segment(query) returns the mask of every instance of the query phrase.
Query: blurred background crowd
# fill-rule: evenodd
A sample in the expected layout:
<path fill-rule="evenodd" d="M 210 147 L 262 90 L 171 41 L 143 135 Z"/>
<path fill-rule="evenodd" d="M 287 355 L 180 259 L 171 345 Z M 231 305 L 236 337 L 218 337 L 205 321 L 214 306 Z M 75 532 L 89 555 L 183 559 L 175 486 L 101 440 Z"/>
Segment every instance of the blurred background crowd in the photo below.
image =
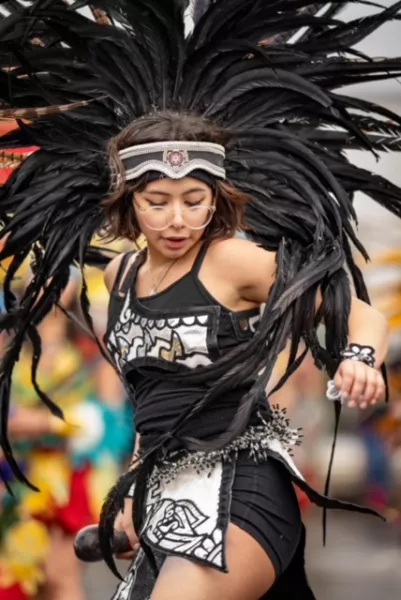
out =
<path fill-rule="evenodd" d="M 64 411 L 65 422 L 53 416 L 39 399 L 31 383 L 31 349 L 28 343 L 21 354 L 12 384 L 12 402 L 10 418 L 10 433 L 19 461 L 26 475 L 41 491 L 34 491 L 21 484 L 13 485 L 14 497 L 10 496 L 4 485 L 0 489 L 0 600 L 25 600 L 31 597 L 84 600 L 80 565 L 73 555 L 73 538 L 81 528 L 97 522 L 103 500 L 131 455 L 134 441 L 133 412 L 122 385 L 111 366 L 103 359 L 96 343 L 76 322 L 79 318 L 78 299 L 81 284 L 79 271 L 72 270 L 69 284 L 61 298 L 61 307 L 53 310 L 38 327 L 42 342 L 42 356 L 40 360 L 38 382 L 41 387 Z M 105 324 L 108 298 L 101 271 L 88 269 L 87 277 L 90 285 L 94 319 L 100 336 Z M 30 269 L 27 263 L 16 276 L 16 292 L 29 281 Z M 3 474 L 9 475 L 6 462 L 0 459 Z M 4 336 L 0 341 L 0 350 L 8 342 Z M 69 318 L 63 310 L 72 314 L 74 319 Z"/>
<path fill-rule="evenodd" d="M 134 413 L 119 380 L 79 321 L 78 298 L 81 284 L 80 273 L 72 269 L 70 283 L 62 298 L 62 308 L 53 311 L 40 326 L 43 348 L 39 371 L 39 382 L 48 395 L 62 407 L 66 421 L 57 419 L 40 403 L 30 381 L 30 348 L 28 343 L 20 358 L 13 383 L 10 429 L 19 460 L 28 478 L 40 488 L 40 493 L 18 485 L 12 498 L 0 482 L 0 600 L 104 600 L 115 582 L 103 566 L 89 567 L 84 577 L 83 567 L 74 557 L 72 543 L 78 529 L 97 521 L 103 498 L 129 460 L 134 442 Z M 388 362 L 390 402 L 363 412 L 343 410 L 330 491 L 335 495 L 371 505 L 387 517 L 386 526 L 368 518 L 330 515 L 328 547 L 322 552 L 320 515 L 301 494 L 299 499 L 309 531 L 309 564 L 318 597 L 324 600 L 338 600 L 346 595 L 362 600 L 395 600 L 400 597 L 401 533 L 401 226 L 396 220 L 372 206 L 366 198 L 359 197 L 354 200 L 360 217 L 359 234 L 373 261 L 363 268 L 375 306 L 386 314 L 390 324 L 391 344 Z M 304 475 L 320 489 L 324 484 L 333 436 L 333 406 L 325 399 L 326 379 L 308 358 L 301 368 L 270 401 L 286 406 L 293 425 L 303 428 L 304 440 L 295 457 Z M 400 24 L 396 22 L 378 31 L 361 50 L 373 55 L 401 56 Z M 88 269 L 87 275 L 95 325 L 100 336 L 106 325 L 108 296 L 99 270 Z M 353 151 L 351 159 L 401 184 L 401 157 L 383 156 L 379 164 L 371 157 Z M 364 95 L 397 111 L 401 108 L 399 81 L 384 85 L 365 86 Z M 28 152 L 36 148 L 25 148 L 18 151 L 0 153 L 0 186 Z M 29 281 L 30 272 L 28 263 L 15 275 L 16 293 Z M 1 132 L 15 128 L 14 122 L 0 122 Z M 354 7 L 347 9 L 350 17 L 368 8 Z M 209 0 L 200 0 L 195 9 L 202 11 Z M 114 251 L 131 249 L 122 243 L 113 246 Z M 7 466 L 0 455 L 1 470 L 8 476 Z M 284 354 L 277 368 L 277 377 L 286 360 Z M 0 340 L 0 352 L 8 340 L 3 336 Z M 66 317 L 65 310 L 76 317 L 72 320 Z"/>

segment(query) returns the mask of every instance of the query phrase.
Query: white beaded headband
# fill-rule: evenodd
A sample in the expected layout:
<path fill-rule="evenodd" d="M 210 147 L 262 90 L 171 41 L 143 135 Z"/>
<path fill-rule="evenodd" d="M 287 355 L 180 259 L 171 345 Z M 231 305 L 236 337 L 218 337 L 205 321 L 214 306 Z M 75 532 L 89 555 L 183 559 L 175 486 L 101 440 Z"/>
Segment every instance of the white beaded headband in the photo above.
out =
<path fill-rule="evenodd" d="M 172 179 L 180 179 L 185 177 L 195 170 L 203 170 L 220 179 L 226 179 L 226 172 L 224 167 L 225 147 L 214 143 L 202 142 L 168 141 L 170 142 L 159 142 L 139 145 L 127 148 L 118 153 L 125 167 L 125 177 L 127 181 L 135 179 L 150 171 L 157 171 Z"/>

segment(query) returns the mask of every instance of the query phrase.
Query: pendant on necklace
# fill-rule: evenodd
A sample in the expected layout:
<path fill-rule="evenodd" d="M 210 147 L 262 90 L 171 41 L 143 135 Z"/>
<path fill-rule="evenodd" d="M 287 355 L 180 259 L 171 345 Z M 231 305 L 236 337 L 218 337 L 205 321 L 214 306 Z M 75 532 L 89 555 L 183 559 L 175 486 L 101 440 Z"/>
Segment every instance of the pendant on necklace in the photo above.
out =
<path fill-rule="evenodd" d="M 150 291 L 150 294 L 148 295 L 152 296 L 156 294 L 156 291 L 153 287 Z"/>

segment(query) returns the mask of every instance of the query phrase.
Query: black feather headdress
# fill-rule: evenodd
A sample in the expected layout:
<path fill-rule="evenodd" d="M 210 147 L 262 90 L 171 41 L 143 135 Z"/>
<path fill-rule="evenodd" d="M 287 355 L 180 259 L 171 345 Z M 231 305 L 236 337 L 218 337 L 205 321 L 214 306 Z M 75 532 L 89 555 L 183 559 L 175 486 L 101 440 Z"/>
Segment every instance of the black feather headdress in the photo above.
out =
<path fill-rule="evenodd" d="M 0 118 L 16 118 L 19 128 L 0 139 L 0 148 L 40 147 L 18 167 L 0 193 L 0 218 L 4 241 L 0 260 L 12 257 L 4 285 L 6 312 L 0 319 L 0 328 L 12 332 L 12 340 L 2 363 L 0 377 L 0 444 L 18 479 L 26 480 L 13 457 L 7 434 L 11 376 L 25 338 L 30 339 L 35 350 L 31 376 L 39 395 L 56 415 L 60 411 L 35 383 L 41 345 L 36 326 L 58 300 L 67 283 L 70 264 L 101 261 L 90 241 L 106 225 L 102 202 L 112 185 L 107 153 L 107 142 L 134 120 L 165 109 L 203 115 L 229 134 L 225 165 L 229 181 L 251 197 L 245 214 L 250 237 L 265 248 L 277 251 L 277 276 L 257 335 L 238 355 L 214 365 L 216 387 L 184 417 L 188 418 L 220 392 L 266 367 L 251 392 L 243 398 L 236 416 L 224 435 L 207 443 L 187 439 L 188 448 L 219 448 L 240 432 L 260 391 L 265 387 L 278 354 L 290 337 L 292 342 L 287 376 L 297 365 L 297 349 L 302 338 L 318 364 L 333 374 L 346 341 L 351 297 L 349 274 L 359 297 L 368 302 L 367 290 L 353 258 L 353 247 L 368 257 L 352 226 L 356 218 L 352 202 L 354 192 L 362 191 L 401 218 L 401 190 L 383 178 L 350 164 L 343 151 L 354 147 L 376 153 L 401 150 L 401 116 L 370 102 L 345 95 L 347 85 L 401 76 L 401 57 L 372 59 L 352 48 L 388 20 L 399 20 L 401 1 L 368 17 L 345 23 L 337 18 L 344 2 L 317 3 L 306 0 L 215 0 L 199 18 L 191 34 L 185 35 L 184 16 L 189 0 L 79 0 L 72 4 L 63 0 L 38 0 L 31 2 L 0 1 Z M 11 283 L 19 266 L 31 252 L 34 257 L 34 277 L 21 298 L 14 297 Z M 320 346 L 316 330 L 323 317 L 326 325 L 326 347 Z M 318 316 L 315 312 L 316 295 L 320 289 L 323 300 Z M 81 303 L 90 325 L 85 285 Z"/>

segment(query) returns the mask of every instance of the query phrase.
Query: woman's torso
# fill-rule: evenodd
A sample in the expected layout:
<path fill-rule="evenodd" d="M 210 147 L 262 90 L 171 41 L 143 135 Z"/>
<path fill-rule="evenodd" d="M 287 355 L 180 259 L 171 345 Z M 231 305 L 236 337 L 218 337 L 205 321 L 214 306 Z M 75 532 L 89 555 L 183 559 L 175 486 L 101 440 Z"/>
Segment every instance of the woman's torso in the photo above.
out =
<path fill-rule="evenodd" d="M 155 434 L 166 430 L 184 409 L 205 395 L 214 380 L 192 383 L 186 382 L 186 374 L 207 368 L 251 340 L 258 326 L 260 315 L 259 308 L 237 312 L 231 311 L 214 299 L 203 284 L 199 276 L 208 247 L 205 243 L 201 248 L 190 271 L 164 290 L 151 296 L 138 298 L 136 294 L 136 282 L 138 270 L 146 257 L 140 252 L 121 283 L 121 274 L 125 271 L 130 255 L 124 257 L 111 294 L 108 329 L 105 338 L 106 344 L 117 366 L 128 384 L 136 405 L 136 425 L 138 432 Z M 195 428 L 197 438 L 211 437 L 224 431 L 234 415 L 240 399 L 251 387 L 252 381 L 244 381 L 240 387 L 221 396 L 196 417 L 196 423 L 188 423 L 181 434 L 192 435 Z"/>

